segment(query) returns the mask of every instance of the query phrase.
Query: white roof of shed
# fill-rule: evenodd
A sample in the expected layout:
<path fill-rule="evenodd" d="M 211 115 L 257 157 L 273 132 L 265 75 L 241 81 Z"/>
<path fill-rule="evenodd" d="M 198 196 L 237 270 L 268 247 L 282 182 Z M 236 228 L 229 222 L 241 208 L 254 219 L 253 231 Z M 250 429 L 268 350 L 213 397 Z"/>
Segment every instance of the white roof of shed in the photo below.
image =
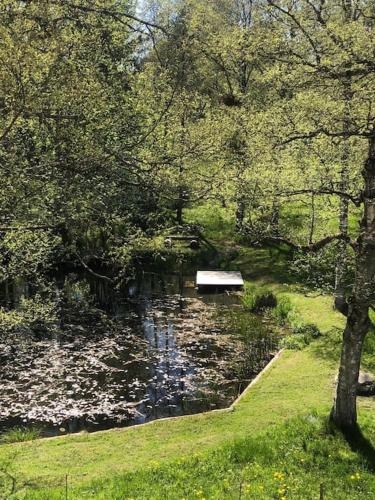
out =
<path fill-rule="evenodd" d="M 241 273 L 236 271 L 198 271 L 196 277 L 196 282 L 197 286 L 243 286 L 244 282 Z"/>

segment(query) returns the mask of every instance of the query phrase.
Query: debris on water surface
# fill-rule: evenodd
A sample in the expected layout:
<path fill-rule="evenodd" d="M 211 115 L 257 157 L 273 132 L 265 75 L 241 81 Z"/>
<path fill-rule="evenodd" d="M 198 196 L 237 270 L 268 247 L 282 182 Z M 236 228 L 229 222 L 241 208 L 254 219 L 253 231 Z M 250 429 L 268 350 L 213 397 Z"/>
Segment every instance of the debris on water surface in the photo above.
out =
<path fill-rule="evenodd" d="M 59 328 L 49 335 L 10 335 L 0 338 L 0 359 L 2 366 L 0 377 L 0 427 L 8 427 L 17 422 L 35 423 L 59 433 L 86 428 L 92 429 L 139 422 L 163 416 L 195 412 L 226 405 L 238 393 L 239 373 L 246 380 L 253 376 L 254 366 L 246 366 L 250 359 L 247 355 L 249 348 L 239 336 L 227 331 L 215 305 L 208 305 L 196 298 L 182 298 L 178 294 L 127 301 L 124 310 L 118 318 L 111 318 L 95 309 L 84 314 L 84 324 L 79 310 L 66 312 L 67 318 L 63 317 Z"/>

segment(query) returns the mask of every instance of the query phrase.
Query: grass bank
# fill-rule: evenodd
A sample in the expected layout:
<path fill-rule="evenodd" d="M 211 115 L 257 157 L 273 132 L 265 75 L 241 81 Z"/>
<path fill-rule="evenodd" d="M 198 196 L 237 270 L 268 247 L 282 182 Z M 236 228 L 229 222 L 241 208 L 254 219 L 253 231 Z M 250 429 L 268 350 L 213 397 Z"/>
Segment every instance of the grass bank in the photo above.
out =
<path fill-rule="evenodd" d="M 327 425 L 326 420 L 313 412 L 301 417 L 291 419 L 261 434 L 253 435 L 227 443 L 211 452 L 197 452 L 192 455 L 163 463 L 155 461 L 146 468 L 134 472 L 118 475 L 107 480 L 99 479 L 89 484 L 70 489 L 70 498 L 121 499 L 127 498 L 148 499 L 256 499 L 272 499 L 285 500 L 289 498 L 312 499 L 320 498 L 331 499 L 355 499 L 372 498 L 375 491 L 375 477 L 364 455 L 352 450 L 343 436 L 332 431 Z M 61 489 L 50 489 L 45 495 L 37 491 L 28 498 L 43 498 L 51 500 L 61 498 Z M 374 438 L 373 426 L 365 424 L 366 430 Z"/>
<path fill-rule="evenodd" d="M 33 479 L 38 483 L 58 484 L 68 473 L 74 482 L 82 482 L 140 468 L 154 461 L 161 461 L 189 455 L 198 451 L 207 450 L 234 439 L 261 432 L 285 419 L 305 412 L 309 409 L 318 408 L 328 411 L 331 398 L 334 368 L 316 356 L 311 350 L 285 352 L 262 378 L 238 403 L 233 411 L 218 411 L 182 418 L 154 422 L 142 426 L 125 429 L 100 432 L 93 434 L 83 434 L 10 445 L 3 445 L 0 450 L 1 457 L 15 453 L 13 468 L 19 478 Z"/>

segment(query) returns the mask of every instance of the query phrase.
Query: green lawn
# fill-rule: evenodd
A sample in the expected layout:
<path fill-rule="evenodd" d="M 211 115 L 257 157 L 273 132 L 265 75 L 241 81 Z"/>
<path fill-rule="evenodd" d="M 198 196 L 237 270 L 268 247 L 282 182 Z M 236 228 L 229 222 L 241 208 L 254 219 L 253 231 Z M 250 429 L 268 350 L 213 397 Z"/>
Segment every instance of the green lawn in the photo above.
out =
<path fill-rule="evenodd" d="M 250 433 L 248 437 L 228 442 L 210 452 L 204 451 L 174 460 L 159 462 L 133 472 L 117 475 L 108 480 L 98 479 L 89 484 L 71 488 L 69 492 L 69 498 L 128 499 L 232 499 L 317 499 L 322 491 L 325 500 L 374 498 L 375 489 L 375 477 L 365 453 L 366 446 L 357 451 L 352 450 L 342 435 L 330 429 L 325 419 L 313 411 L 302 417 L 294 418 L 270 428 L 261 434 Z M 62 490 L 55 488 L 42 495 L 37 491 L 28 498 L 60 499 Z M 365 425 L 366 435 L 374 438 L 374 426 Z"/>

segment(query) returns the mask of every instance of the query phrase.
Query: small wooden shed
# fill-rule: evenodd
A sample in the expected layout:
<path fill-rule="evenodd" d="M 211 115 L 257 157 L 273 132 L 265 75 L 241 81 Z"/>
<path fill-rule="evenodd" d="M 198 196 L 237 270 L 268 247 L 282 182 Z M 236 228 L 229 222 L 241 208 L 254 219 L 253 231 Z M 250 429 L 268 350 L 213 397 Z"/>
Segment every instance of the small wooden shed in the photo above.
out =
<path fill-rule="evenodd" d="M 211 291 L 217 289 L 242 289 L 244 282 L 241 273 L 237 271 L 198 271 L 196 277 L 196 285 L 199 290 L 204 290 Z"/>

